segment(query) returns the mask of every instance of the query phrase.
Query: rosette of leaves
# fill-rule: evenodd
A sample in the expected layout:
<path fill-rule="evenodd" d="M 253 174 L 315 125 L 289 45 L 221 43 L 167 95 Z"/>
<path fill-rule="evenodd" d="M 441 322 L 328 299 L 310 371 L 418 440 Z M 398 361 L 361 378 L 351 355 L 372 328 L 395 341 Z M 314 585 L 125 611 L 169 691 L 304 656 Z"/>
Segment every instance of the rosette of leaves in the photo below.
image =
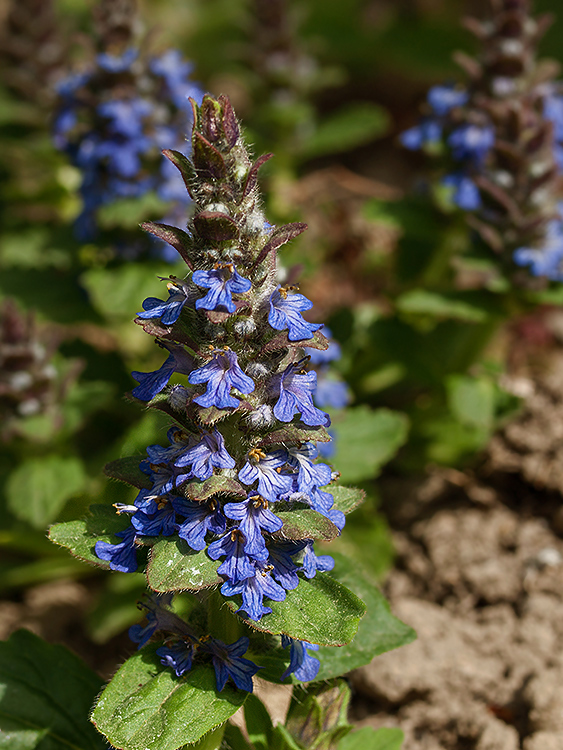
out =
<path fill-rule="evenodd" d="M 277 284 L 277 250 L 307 227 L 301 223 L 272 228 L 264 219 L 257 186 L 258 170 L 270 154 L 251 162 L 228 98 L 205 96 L 200 107 L 193 101 L 192 159 L 172 150 L 164 152 L 181 174 L 196 209 L 186 230 L 148 222 L 143 227 L 175 248 L 187 265 L 185 278 L 167 278 L 168 299 L 147 298 L 136 320 L 164 351 L 167 359 L 155 373 L 136 372 L 132 398 L 169 416 L 168 445 L 148 445 L 146 455 L 119 459 L 107 465 L 105 473 L 139 490 L 130 504 L 92 507 L 88 519 L 52 526 L 49 536 L 79 558 L 103 567 L 128 572 L 144 570 L 152 595 L 143 605 L 147 621 L 129 632 L 141 649 L 123 665 L 99 699 L 91 720 L 116 748 L 174 750 L 223 724 L 247 698 L 255 673 L 268 680 L 331 678 L 411 639 L 412 631 L 394 618 L 378 591 L 347 560 L 315 555 L 314 540 L 331 540 L 340 534 L 347 514 L 362 501 L 362 491 L 340 486 L 330 466 L 317 462 L 317 443 L 328 441 L 329 417 L 312 403 L 317 378 L 303 348 L 326 349 L 328 343 L 316 325 L 301 316 L 312 304 L 294 288 Z"/>

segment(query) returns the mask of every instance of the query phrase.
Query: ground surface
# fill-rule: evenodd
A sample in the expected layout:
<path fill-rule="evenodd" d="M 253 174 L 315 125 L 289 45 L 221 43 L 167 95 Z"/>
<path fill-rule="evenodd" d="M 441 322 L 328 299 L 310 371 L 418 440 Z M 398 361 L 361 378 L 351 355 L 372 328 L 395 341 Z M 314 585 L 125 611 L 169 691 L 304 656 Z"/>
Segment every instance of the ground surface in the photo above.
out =
<path fill-rule="evenodd" d="M 360 726 L 400 726 L 406 734 L 403 750 L 560 750 L 563 746 L 563 557 L 561 494 L 563 487 L 563 409 L 561 367 L 557 363 L 550 376 L 538 382 L 523 379 L 516 384 L 526 396 L 523 414 L 493 439 L 481 469 L 473 474 L 438 469 L 418 483 L 387 480 L 383 487 L 397 549 L 397 563 L 384 587 L 394 613 L 417 630 L 418 641 L 378 658 L 351 676 L 356 692 L 352 715 Z"/>

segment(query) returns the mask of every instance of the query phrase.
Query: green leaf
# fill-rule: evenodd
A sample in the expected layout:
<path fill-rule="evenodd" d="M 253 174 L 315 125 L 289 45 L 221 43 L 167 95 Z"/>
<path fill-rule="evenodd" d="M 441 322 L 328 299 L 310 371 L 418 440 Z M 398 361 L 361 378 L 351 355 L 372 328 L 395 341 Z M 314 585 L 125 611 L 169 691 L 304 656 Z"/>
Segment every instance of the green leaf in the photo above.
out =
<path fill-rule="evenodd" d="M 275 515 L 283 521 L 283 527 L 278 533 L 281 539 L 290 539 L 294 540 L 309 539 L 321 539 L 329 541 L 337 537 L 340 533 L 339 529 L 328 519 L 323 516 L 313 509 L 307 508 L 300 509 L 294 508 L 293 510 L 283 511 L 277 511 Z"/>
<path fill-rule="evenodd" d="M 0 643 L 0 747 L 12 750 L 105 750 L 107 744 L 88 722 L 87 718 L 92 704 L 101 686 L 100 678 L 63 646 L 48 644 L 28 631 L 20 630 L 13 634 L 7 642 Z"/>
<path fill-rule="evenodd" d="M 256 750 L 269 750 L 271 735 L 273 728 L 272 721 L 266 708 L 260 699 L 251 693 L 248 697 L 244 705 L 244 712 L 245 722 L 249 740 Z"/>
<path fill-rule="evenodd" d="M 109 562 L 101 560 L 95 555 L 94 548 L 96 541 L 100 540 L 115 543 L 122 541 L 119 537 L 115 537 L 116 533 L 125 529 L 131 524 L 128 516 L 118 515 L 111 506 L 99 505 L 91 505 L 90 514 L 86 519 L 56 524 L 49 529 L 49 538 L 55 543 L 69 549 L 72 555 L 80 559 L 98 566 L 109 569 Z"/>
<path fill-rule="evenodd" d="M 401 750 L 402 744 L 404 737 L 402 730 L 395 728 L 383 728 L 376 730 L 369 727 L 365 727 L 346 736 L 338 745 L 338 750 Z"/>
<path fill-rule="evenodd" d="M 106 229 L 123 228 L 138 230 L 139 224 L 149 216 L 165 216 L 169 204 L 160 199 L 154 192 L 148 192 L 143 195 L 133 198 L 125 198 L 114 200 L 98 209 L 98 219 L 100 226 Z M 108 273 L 113 273 L 115 269 L 113 269 Z"/>
<path fill-rule="evenodd" d="M 357 631 L 359 622 L 365 611 L 365 606 L 359 598 L 333 578 L 323 573 L 318 573 L 312 580 L 301 578 L 296 589 L 287 592 L 286 598 L 283 602 L 266 601 L 267 606 L 272 607 L 272 613 L 264 616 L 257 622 L 245 618 L 245 622 L 254 629 L 275 634 L 286 634 L 292 638 L 325 645 L 336 646 L 348 643 L 353 639 Z M 231 610 L 236 611 L 241 605 L 241 596 L 225 599 Z"/>
<path fill-rule="evenodd" d="M 492 430 L 495 414 L 495 384 L 490 378 L 482 377 L 478 378 L 465 375 L 450 375 L 446 382 L 449 409 L 452 413 L 462 424 L 487 430 Z"/>
<path fill-rule="evenodd" d="M 117 459 L 105 465 L 104 472 L 107 476 L 118 480 L 133 486 L 139 489 L 150 489 L 153 483 L 148 475 L 139 468 L 139 464 L 145 458 L 142 456 L 132 456 Z"/>
<path fill-rule="evenodd" d="M 415 289 L 401 295 L 396 301 L 397 309 L 402 313 L 414 315 L 425 315 L 440 319 L 452 319 L 470 322 L 483 322 L 487 320 L 491 312 L 487 307 L 477 302 L 467 294 L 459 293 L 438 293 L 423 289 Z"/>
<path fill-rule="evenodd" d="M 53 455 L 39 458 L 33 458 L 23 462 L 10 474 L 6 487 L 7 502 L 11 512 L 19 518 L 28 522 L 36 528 L 45 528 L 49 522 L 56 518 L 69 498 L 83 491 L 87 478 L 81 461 L 73 457 L 62 457 Z"/>
<path fill-rule="evenodd" d="M 387 112 L 381 107 L 370 102 L 348 103 L 343 109 L 324 119 L 303 146 L 303 156 L 309 158 L 331 153 L 340 153 L 372 141 L 374 138 L 382 136 L 387 130 L 389 125 L 389 118 Z"/>
<path fill-rule="evenodd" d="M 334 508 L 342 512 L 347 515 L 357 508 L 364 501 L 366 494 L 362 489 L 330 485 L 322 490 L 331 494 L 334 499 Z"/>
<path fill-rule="evenodd" d="M 228 750 L 254 750 L 245 739 L 240 728 L 228 722 L 224 734 L 224 741 L 225 745 Z"/>
<path fill-rule="evenodd" d="M 243 704 L 248 694 L 233 687 L 229 682 L 219 694 L 216 689 L 216 678 L 212 665 L 197 665 L 180 679 L 172 671 L 161 667 L 155 644 L 142 649 L 126 661 L 103 691 L 93 712 L 92 721 L 115 747 L 124 750 L 176 750 L 188 743 L 195 743 L 208 732 L 222 724 Z"/>
<path fill-rule="evenodd" d="M 182 485 L 182 493 L 192 500 L 198 502 L 202 502 L 208 499 L 215 494 L 220 493 L 224 493 L 244 498 L 247 494 L 247 492 L 238 481 L 221 474 L 214 474 L 206 480 L 193 482 Z"/>
<path fill-rule="evenodd" d="M 130 319 L 136 310 L 140 309 L 141 302 L 145 298 L 162 294 L 166 295 L 166 287 L 159 282 L 158 278 L 165 270 L 162 264 L 145 263 L 129 263 L 117 268 L 112 268 L 110 273 L 107 269 L 90 269 L 82 275 L 81 280 L 89 293 L 94 307 L 97 311 L 109 319 L 122 318 Z"/>
<path fill-rule="evenodd" d="M 272 733 L 272 741 L 269 750 L 303 750 L 302 746 L 298 744 L 287 730 L 282 724 L 277 724 Z"/>
<path fill-rule="evenodd" d="M 222 581 L 217 574 L 217 568 L 221 562 L 211 560 L 204 550 L 197 552 L 193 551 L 184 540 L 176 536 L 160 538 L 152 548 L 147 573 L 147 581 L 152 590 L 162 592 L 184 590 L 198 590 L 218 584 Z"/>
<path fill-rule="evenodd" d="M 332 440 L 325 427 L 309 427 L 290 424 L 286 427 L 273 431 L 264 436 L 260 442 L 258 447 L 269 447 L 273 445 L 283 445 L 288 442 L 306 442 L 310 441 L 327 442 Z"/>
<path fill-rule="evenodd" d="M 347 409 L 342 414 L 335 414 L 332 425 L 337 435 L 335 456 L 332 463 L 340 469 L 342 482 L 356 482 L 377 476 L 382 466 L 390 460 L 406 440 L 408 432 L 408 421 L 405 415 L 386 409 L 371 410 L 368 406 L 360 406 Z"/>
<path fill-rule="evenodd" d="M 411 642 L 416 636 L 414 631 L 391 614 L 388 603 L 378 589 L 368 581 L 356 562 L 352 562 L 347 558 L 339 554 L 333 554 L 335 561 L 335 569 L 329 574 L 350 589 L 365 602 L 367 609 L 366 614 L 360 623 L 357 635 L 351 643 L 338 649 L 322 647 L 316 655 L 320 659 L 321 665 L 317 680 L 329 679 L 346 673 L 371 661 L 375 656 Z"/>

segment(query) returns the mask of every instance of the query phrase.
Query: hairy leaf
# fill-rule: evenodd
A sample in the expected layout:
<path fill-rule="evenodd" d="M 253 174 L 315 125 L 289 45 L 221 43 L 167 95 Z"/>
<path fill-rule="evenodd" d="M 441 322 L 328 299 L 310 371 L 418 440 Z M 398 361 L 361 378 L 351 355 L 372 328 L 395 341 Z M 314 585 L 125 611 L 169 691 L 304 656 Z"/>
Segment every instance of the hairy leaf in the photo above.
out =
<path fill-rule="evenodd" d="M 360 489 L 341 486 L 330 485 L 322 490 L 329 493 L 334 497 L 334 508 L 342 512 L 347 515 L 357 508 L 364 500 L 366 495 L 365 491 Z"/>
<path fill-rule="evenodd" d="M 148 584 L 153 590 L 161 592 L 185 590 L 197 590 L 209 587 L 221 582 L 216 570 L 220 563 L 209 558 L 205 550 L 198 552 L 192 551 L 185 541 L 176 536 L 160 538 L 152 548 L 147 573 Z"/>
<path fill-rule="evenodd" d="M 140 225 L 143 230 L 157 237 L 173 247 L 187 264 L 192 269 L 192 263 L 191 258 L 194 245 L 193 240 L 189 234 L 179 228 L 160 223 L 150 222 L 145 222 Z"/>
<path fill-rule="evenodd" d="M 94 548 L 96 541 L 100 540 L 115 543 L 122 541 L 119 537 L 115 537 L 116 533 L 125 529 L 130 525 L 129 516 L 118 515 L 113 507 L 104 505 L 91 505 L 90 514 L 86 519 L 56 524 L 49 529 L 49 538 L 55 543 L 69 549 L 72 555 L 86 562 L 92 563 L 100 567 L 109 568 L 109 563 L 100 559 L 95 555 Z"/>
<path fill-rule="evenodd" d="M 193 153 L 193 163 L 197 170 L 207 172 L 212 176 L 218 179 L 224 178 L 227 173 L 226 165 L 221 153 L 198 132 L 194 132 L 192 137 Z"/>
<path fill-rule="evenodd" d="M 288 592 L 285 600 L 281 602 L 266 600 L 265 603 L 272 608 L 272 613 L 265 615 L 258 623 L 248 619 L 241 613 L 249 627 L 265 632 L 288 635 L 292 638 L 325 645 L 336 646 L 348 643 L 353 639 L 357 631 L 360 619 L 365 612 L 365 605 L 356 595 L 327 574 L 317 573 L 314 579 L 300 579 L 298 587 L 294 590 Z M 226 599 L 229 607 L 235 612 L 241 605 L 241 596 Z"/>
<path fill-rule="evenodd" d="M 206 480 L 190 482 L 182 486 L 182 492 L 190 499 L 201 503 L 217 493 L 224 493 L 244 498 L 248 493 L 239 482 L 235 480 L 220 474 L 214 474 Z"/>
<path fill-rule="evenodd" d="M 118 480 L 133 486 L 139 489 L 150 489 L 152 486 L 152 482 L 148 475 L 142 471 L 139 467 L 140 462 L 146 458 L 143 456 L 130 456 L 117 459 L 105 465 L 104 472 L 107 476 Z"/>
<path fill-rule="evenodd" d="M 211 665 L 198 665 L 180 678 L 176 677 L 172 670 L 161 667 L 159 658 L 156 653 L 157 644 L 142 649 L 127 660 L 101 694 L 92 716 L 92 721 L 114 746 L 120 750 L 145 750 L 154 748 L 160 750 L 177 750 L 187 743 L 195 743 L 208 732 L 225 722 L 245 701 L 248 694 L 227 684 L 221 693 L 217 692 L 215 674 Z"/>
<path fill-rule="evenodd" d="M 281 530 L 273 535 L 281 540 L 286 539 L 296 540 L 309 539 L 322 539 L 328 542 L 338 536 L 340 532 L 336 526 L 327 518 L 323 516 L 313 509 L 304 507 L 285 511 L 276 511 L 275 515 L 283 521 L 283 526 Z"/>

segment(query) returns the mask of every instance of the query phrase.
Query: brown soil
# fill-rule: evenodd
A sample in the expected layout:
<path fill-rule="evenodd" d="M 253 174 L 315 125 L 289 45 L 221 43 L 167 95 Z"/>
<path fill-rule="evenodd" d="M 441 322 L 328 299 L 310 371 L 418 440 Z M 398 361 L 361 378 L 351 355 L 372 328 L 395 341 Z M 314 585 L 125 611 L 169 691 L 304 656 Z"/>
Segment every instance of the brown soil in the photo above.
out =
<path fill-rule="evenodd" d="M 352 715 L 359 726 L 399 726 L 405 733 L 404 750 L 559 750 L 563 745 L 563 560 L 561 493 L 563 486 L 563 401 L 559 379 L 538 383 L 522 379 L 515 384 L 526 394 L 525 407 L 519 418 L 494 437 L 482 468 L 475 474 L 436 469 L 420 482 L 387 480 L 382 488 L 394 532 L 398 563 L 384 585 L 394 613 L 418 631 L 416 642 L 380 657 L 351 676 L 356 693 Z"/>

